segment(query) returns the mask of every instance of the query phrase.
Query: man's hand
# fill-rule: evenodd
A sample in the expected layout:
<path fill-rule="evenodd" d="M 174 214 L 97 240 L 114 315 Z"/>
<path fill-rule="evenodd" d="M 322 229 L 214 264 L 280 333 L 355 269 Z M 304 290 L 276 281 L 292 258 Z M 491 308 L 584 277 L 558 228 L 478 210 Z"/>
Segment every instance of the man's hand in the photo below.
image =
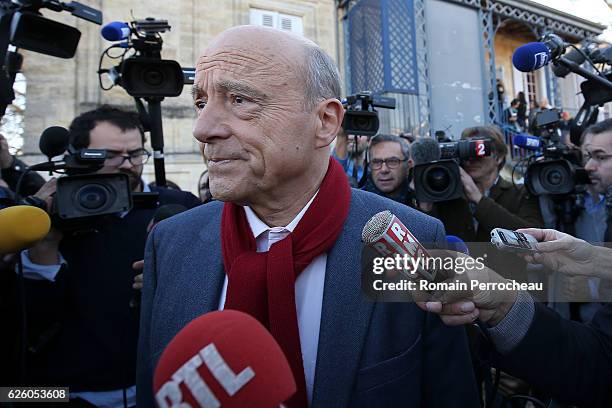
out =
<path fill-rule="evenodd" d="M 52 178 L 44 184 L 38 191 L 34 196 L 45 201 L 47 205 L 47 212 L 51 212 L 53 201 L 53 194 L 55 194 L 57 187 L 57 178 Z"/>
<path fill-rule="evenodd" d="M 138 290 L 142 290 L 143 284 L 143 273 L 140 273 L 134 277 L 134 282 L 132 286 L 133 289 Z M 137 271 L 142 271 L 144 267 L 144 260 L 140 260 L 133 263 L 132 268 Z"/>
<path fill-rule="evenodd" d="M 11 166 L 13 162 L 13 158 L 9 151 L 8 143 L 4 135 L 0 134 L 0 169 L 5 169 Z"/>
<path fill-rule="evenodd" d="M 537 248 L 537 252 L 525 257 L 528 262 L 542 264 L 554 271 L 574 275 L 598 276 L 606 279 L 612 279 L 612 274 L 603 267 L 607 263 L 602 259 L 612 260 L 612 249 L 593 246 L 585 241 L 555 230 L 549 229 L 537 229 L 529 228 L 516 230 L 532 236 L 539 241 Z"/>
<path fill-rule="evenodd" d="M 469 201 L 478 204 L 483 196 L 470 175 L 466 172 L 463 168 L 459 167 L 461 179 L 466 197 Z"/>
<path fill-rule="evenodd" d="M 467 284 L 468 291 L 449 291 L 433 293 L 429 301 L 416 301 L 417 305 L 423 310 L 439 314 L 444 323 L 448 325 L 459 325 L 471 323 L 478 318 L 488 325 L 493 326 L 500 322 L 506 315 L 516 300 L 517 291 L 485 290 L 476 287 L 471 290 L 471 281 L 476 281 L 483 284 L 492 283 L 504 283 L 508 281 L 490 269 L 481 264 L 482 268 L 478 267 L 478 263 L 473 263 L 474 267 L 466 269 L 464 273 L 456 273 L 444 281 L 451 283 L 458 281 Z M 458 258 L 471 258 L 467 255 L 451 251 L 444 251 Z M 442 251 L 431 251 L 432 256 L 447 256 L 439 254 Z M 468 265 L 464 260 L 463 265 Z"/>

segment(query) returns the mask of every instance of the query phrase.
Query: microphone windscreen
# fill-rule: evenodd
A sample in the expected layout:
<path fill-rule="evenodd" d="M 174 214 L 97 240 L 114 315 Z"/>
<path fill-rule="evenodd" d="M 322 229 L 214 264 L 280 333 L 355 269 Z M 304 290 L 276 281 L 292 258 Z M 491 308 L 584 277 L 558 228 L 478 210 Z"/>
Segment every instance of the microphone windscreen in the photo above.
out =
<path fill-rule="evenodd" d="M 159 207 L 156 211 L 153 216 L 153 223 L 157 223 L 187 210 L 186 206 L 179 204 L 166 204 Z"/>
<path fill-rule="evenodd" d="M 457 252 L 460 252 L 469 255 L 469 249 L 464 241 L 460 238 L 456 236 L 452 235 L 448 235 L 446 236 L 447 244 L 447 249 Z"/>
<path fill-rule="evenodd" d="M 17 252 L 30 247 L 45 237 L 49 232 L 51 225 L 51 220 L 47 213 L 43 210 L 36 207 L 24 205 L 3 208 L 0 212 L 0 254 L 5 254 Z"/>
<path fill-rule="evenodd" d="M 42 153 L 49 158 L 51 158 L 62 154 L 67 150 L 69 142 L 69 131 L 63 127 L 57 126 L 52 126 L 43 131 L 40 137 L 39 144 L 39 148 Z"/>
<path fill-rule="evenodd" d="M 532 42 L 517 48 L 514 53 L 512 59 L 512 63 L 516 69 L 522 72 L 530 72 L 538 69 L 549 63 L 551 55 L 550 50 L 543 42 Z"/>
<path fill-rule="evenodd" d="M 208 313 L 195 319 L 182 329 L 171 341 L 161 355 L 155 371 L 153 386 L 156 401 L 160 408 L 180 406 L 203 407 L 277 407 L 292 396 L 296 390 L 296 385 L 288 362 L 280 347 L 269 332 L 255 319 L 247 314 L 232 310 L 225 310 Z"/>
<path fill-rule="evenodd" d="M 513 137 L 513 144 L 522 148 L 533 150 L 538 150 L 541 146 L 541 142 L 539 137 L 528 135 L 522 134 L 518 134 Z"/>
<path fill-rule="evenodd" d="M 425 138 L 420 138 L 413 142 L 410 147 L 411 157 L 415 165 L 423 164 L 432 162 L 440 159 L 441 153 L 440 147 L 437 141 L 432 138 L 428 137 L 423 137 Z"/>
<path fill-rule="evenodd" d="M 102 37 L 108 41 L 120 41 L 125 39 L 129 37 L 130 33 L 130 29 L 129 25 L 124 22 L 115 21 L 105 25 L 101 30 Z"/>

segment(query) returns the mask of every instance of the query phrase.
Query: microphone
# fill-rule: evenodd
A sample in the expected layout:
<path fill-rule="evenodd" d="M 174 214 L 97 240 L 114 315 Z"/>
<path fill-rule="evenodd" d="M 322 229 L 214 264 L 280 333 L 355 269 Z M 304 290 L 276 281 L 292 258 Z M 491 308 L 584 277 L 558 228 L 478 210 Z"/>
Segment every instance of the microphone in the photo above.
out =
<path fill-rule="evenodd" d="M 253 317 L 242 312 L 231 310 L 210 312 L 195 319 L 185 326 L 171 341 L 161 355 L 154 374 L 153 388 L 156 401 L 159 408 L 180 407 L 277 407 L 292 396 L 297 388 L 288 362 L 280 347 L 269 332 Z"/>
<path fill-rule="evenodd" d="M 513 137 L 513 144 L 522 148 L 530 150 L 538 150 L 542 147 L 542 143 L 539 137 L 534 136 L 526 134 L 518 134 Z"/>
<path fill-rule="evenodd" d="M 460 252 L 469 255 L 469 249 L 464 241 L 460 238 L 456 236 L 452 235 L 448 235 L 446 236 L 447 244 L 447 249 L 457 252 Z"/>
<path fill-rule="evenodd" d="M 563 55 L 567 44 L 559 37 L 553 34 L 544 35 L 542 42 L 532 42 L 517 48 L 513 54 L 512 61 L 515 68 L 522 72 L 529 72 L 534 71 L 548 64 L 552 61 L 557 59 Z"/>
<path fill-rule="evenodd" d="M 362 232 L 362 242 L 371 247 L 382 256 L 389 257 L 393 257 L 398 255 L 402 257 L 406 256 L 410 257 L 414 260 L 413 265 L 420 265 L 416 272 L 429 281 L 435 281 L 437 272 L 434 270 L 429 271 L 422 267 L 430 256 L 425 248 L 411 233 L 408 229 L 394 214 L 387 210 L 374 214 L 365 225 Z"/>
<path fill-rule="evenodd" d="M 63 127 L 57 126 L 53 126 L 44 130 L 41 135 L 39 141 L 39 148 L 42 153 L 50 159 L 54 157 L 62 154 L 68 149 L 69 141 L 69 131 Z"/>
<path fill-rule="evenodd" d="M 129 37 L 131 30 L 128 24 L 124 22 L 115 21 L 105 25 L 101 30 L 102 37 L 108 41 L 114 42 L 117 41 L 121 41 Z"/>
<path fill-rule="evenodd" d="M 413 142 L 410 147 L 411 157 L 415 165 L 423 164 L 428 163 L 439 160 L 441 155 L 440 146 L 435 139 L 428 137 L 420 138 Z"/>
<path fill-rule="evenodd" d="M 30 247 L 47 235 L 51 226 L 51 221 L 49 215 L 41 209 L 36 207 L 24 205 L 20 205 L 5 208 L 0 211 L 0 254 L 14 253 Z"/>

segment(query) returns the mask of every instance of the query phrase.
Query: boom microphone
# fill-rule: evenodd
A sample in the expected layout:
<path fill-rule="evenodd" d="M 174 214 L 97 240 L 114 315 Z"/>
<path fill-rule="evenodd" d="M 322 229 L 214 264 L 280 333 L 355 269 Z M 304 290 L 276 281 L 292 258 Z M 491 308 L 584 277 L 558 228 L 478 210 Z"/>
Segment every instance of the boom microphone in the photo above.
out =
<path fill-rule="evenodd" d="M 512 60 L 514 67 L 521 72 L 529 72 L 534 71 L 546 65 L 560 57 L 565 51 L 566 43 L 559 37 L 553 34 L 549 34 L 543 37 L 543 42 L 532 42 L 524 45 L 516 49 L 513 55 Z"/>
<path fill-rule="evenodd" d="M 128 24 L 124 22 L 115 21 L 105 25 L 101 30 L 101 34 L 105 40 L 113 42 L 125 40 L 129 37 L 131 30 Z"/>
<path fill-rule="evenodd" d="M 182 329 L 172 340 L 163 352 L 155 369 L 153 388 L 157 403 L 160 408 L 179 407 L 221 407 L 225 408 L 240 407 L 277 407 L 292 396 L 297 388 L 288 362 L 280 347 L 269 332 L 254 318 L 242 312 L 231 310 L 225 310 L 208 313 L 195 319 Z"/>
<path fill-rule="evenodd" d="M 371 217 L 364 227 L 362 233 L 362 241 L 367 245 L 371 247 L 381 255 L 387 257 L 407 255 L 417 262 L 412 263 L 418 265 L 418 258 L 426 259 L 431 257 L 425 248 L 399 219 L 391 211 L 386 210 L 378 213 Z M 436 270 L 431 271 L 421 268 L 415 272 L 430 281 L 434 281 L 436 277 Z"/>
<path fill-rule="evenodd" d="M 5 254 L 17 252 L 30 247 L 42 239 L 48 234 L 51 224 L 51 220 L 46 212 L 36 207 L 24 205 L 3 208 L 0 212 L 0 254 Z"/>

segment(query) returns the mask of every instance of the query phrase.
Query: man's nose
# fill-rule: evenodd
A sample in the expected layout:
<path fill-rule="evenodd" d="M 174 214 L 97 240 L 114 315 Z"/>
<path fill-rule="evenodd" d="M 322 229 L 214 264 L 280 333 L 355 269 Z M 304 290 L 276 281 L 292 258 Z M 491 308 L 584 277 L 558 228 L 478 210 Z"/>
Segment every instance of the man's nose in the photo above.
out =
<path fill-rule="evenodd" d="M 199 113 L 194 123 L 193 134 L 197 140 L 203 143 L 207 143 L 216 138 L 226 138 L 230 136 L 231 132 L 226 122 L 230 112 L 225 112 L 221 103 L 215 103 L 211 101 Z"/>
<path fill-rule="evenodd" d="M 584 167 L 586 171 L 591 172 L 595 171 L 597 168 L 597 166 L 596 161 L 591 158 L 587 160 Z"/>
<path fill-rule="evenodd" d="M 119 169 L 128 169 L 128 170 L 133 168 L 134 167 L 130 160 L 131 159 L 124 158 L 123 162 L 119 167 Z"/>

